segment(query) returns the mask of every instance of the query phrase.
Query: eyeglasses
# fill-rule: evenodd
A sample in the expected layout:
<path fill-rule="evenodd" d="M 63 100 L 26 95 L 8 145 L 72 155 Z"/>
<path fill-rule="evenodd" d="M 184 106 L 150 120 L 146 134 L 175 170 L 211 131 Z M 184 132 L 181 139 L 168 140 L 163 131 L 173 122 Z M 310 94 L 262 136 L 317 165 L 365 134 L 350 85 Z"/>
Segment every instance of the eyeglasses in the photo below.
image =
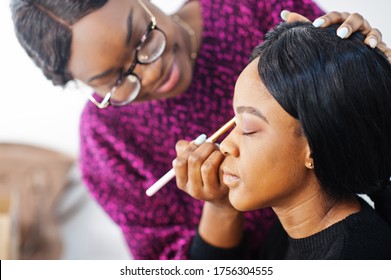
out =
<path fill-rule="evenodd" d="M 149 15 L 151 19 L 151 21 L 146 31 L 139 42 L 135 50 L 134 59 L 127 71 L 121 73 L 115 84 L 109 92 L 108 91 L 101 102 L 99 102 L 91 95 L 89 95 L 89 100 L 101 109 L 108 107 L 109 105 L 116 106 L 123 106 L 132 102 L 139 94 L 141 87 L 141 79 L 133 72 L 137 64 L 141 64 L 145 65 L 153 63 L 159 58 L 160 58 L 164 51 L 166 46 L 166 36 L 164 32 L 157 27 L 156 19 L 149 9 L 145 5 L 141 0 L 137 0 L 140 4 Z M 117 100 L 111 98 L 115 95 Z"/>

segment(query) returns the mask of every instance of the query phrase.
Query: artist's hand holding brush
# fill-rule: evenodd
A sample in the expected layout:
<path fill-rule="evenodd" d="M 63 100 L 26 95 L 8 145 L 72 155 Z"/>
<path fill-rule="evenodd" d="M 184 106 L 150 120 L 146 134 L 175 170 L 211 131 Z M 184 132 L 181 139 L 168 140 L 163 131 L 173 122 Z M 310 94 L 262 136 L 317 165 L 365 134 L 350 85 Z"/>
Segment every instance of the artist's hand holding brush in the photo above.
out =
<path fill-rule="evenodd" d="M 228 199 L 228 188 L 223 184 L 221 175 L 220 166 L 224 159 L 224 156 L 215 144 L 206 142 L 198 144 L 197 140 L 190 142 L 182 140 L 177 143 L 176 147 L 177 157 L 173 162 L 173 167 L 175 171 L 177 184 L 178 188 L 187 193 L 194 198 L 205 202 L 199 228 L 199 234 L 206 242 L 214 246 L 225 248 L 230 248 L 236 246 L 241 242 L 243 233 L 243 214 L 237 210 L 233 208 Z"/>
<path fill-rule="evenodd" d="M 224 199 L 228 192 L 228 188 L 221 182 L 219 169 L 224 157 L 217 146 L 214 143 L 206 142 L 198 144 L 197 140 L 203 137 L 201 136 L 197 139 L 190 142 L 183 140 L 177 142 L 176 146 L 177 158 L 173 161 L 173 165 L 176 176 L 176 181 L 178 188 L 186 192 L 197 200 L 210 201 Z"/>

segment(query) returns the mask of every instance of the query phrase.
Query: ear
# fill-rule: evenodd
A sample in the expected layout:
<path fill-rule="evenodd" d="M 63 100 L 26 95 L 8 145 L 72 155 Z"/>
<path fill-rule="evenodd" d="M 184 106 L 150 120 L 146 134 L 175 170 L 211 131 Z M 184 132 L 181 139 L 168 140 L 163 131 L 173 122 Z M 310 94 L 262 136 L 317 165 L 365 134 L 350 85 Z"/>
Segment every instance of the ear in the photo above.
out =
<path fill-rule="evenodd" d="M 308 141 L 306 145 L 305 158 L 305 166 L 309 169 L 314 169 L 314 162 L 312 156 L 312 152 L 309 146 Z"/>

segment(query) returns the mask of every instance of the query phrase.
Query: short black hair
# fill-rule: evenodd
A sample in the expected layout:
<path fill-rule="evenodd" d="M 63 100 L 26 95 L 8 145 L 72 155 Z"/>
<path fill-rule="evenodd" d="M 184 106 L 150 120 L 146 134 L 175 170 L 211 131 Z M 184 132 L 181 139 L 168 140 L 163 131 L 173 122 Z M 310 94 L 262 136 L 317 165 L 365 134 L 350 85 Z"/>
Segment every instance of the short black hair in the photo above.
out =
<path fill-rule="evenodd" d="M 299 121 L 310 146 L 314 163 L 314 171 L 322 187 L 331 195 L 337 198 L 341 198 L 357 193 L 371 194 L 384 188 L 390 183 L 391 167 L 391 66 L 384 54 L 377 49 L 372 49 L 364 43 L 364 36 L 357 32 L 346 39 L 340 39 L 336 34 L 337 25 L 326 28 L 316 28 L 309 23 L 296 22 L 294 23 L 282 23 L 266 35 L 264 43 L 254 49 L 252 59 L 259 57 L 258 69 L 261 79 L 271 94 L 284 109 L 288 113 Z"/>
<path fill-rule="evenodd" d="M 80 19 L 89 13 L 103 6 L 109 0 L 86 0 L 82 1 L 76 0 L 11 0 L 10 4 L 15 31 L 17 37 L 20 43 L 27 53 L 38 67 L 41 68 L 45 76 L 55 85 L 64 85 L 73 78 L 67 67 L 70 58 L 72 34 L 71 26 Z"/>

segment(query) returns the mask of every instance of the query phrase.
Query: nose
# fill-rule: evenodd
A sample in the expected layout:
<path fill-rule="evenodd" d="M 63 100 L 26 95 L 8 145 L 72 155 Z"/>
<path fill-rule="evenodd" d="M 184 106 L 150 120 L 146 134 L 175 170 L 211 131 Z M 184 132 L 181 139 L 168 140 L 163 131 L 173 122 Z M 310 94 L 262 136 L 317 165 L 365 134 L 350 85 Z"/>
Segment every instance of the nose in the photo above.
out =
<path fill-rule="evenodd" d="M 150 88 L 155 88 L 156 85 L 160 80 L 164 72 L 163 66 L 161 57 L 155 61 L 149 64 L 138 64 L 134 70 L 134 74 L 135 72 L 139 77 L 141 79 L 142 87 L 149 89 Z"/>
<path fill-rule="evenodd" d="M 220 144 L 220 150 L 224 155 L 225 156 L 231 156 L 238 157 L 239 155 L 239 151 L 238 146 L 236 143 L 235 134 L 236 136 L 236 128 L 234 128 L 228 135 Z"/>

